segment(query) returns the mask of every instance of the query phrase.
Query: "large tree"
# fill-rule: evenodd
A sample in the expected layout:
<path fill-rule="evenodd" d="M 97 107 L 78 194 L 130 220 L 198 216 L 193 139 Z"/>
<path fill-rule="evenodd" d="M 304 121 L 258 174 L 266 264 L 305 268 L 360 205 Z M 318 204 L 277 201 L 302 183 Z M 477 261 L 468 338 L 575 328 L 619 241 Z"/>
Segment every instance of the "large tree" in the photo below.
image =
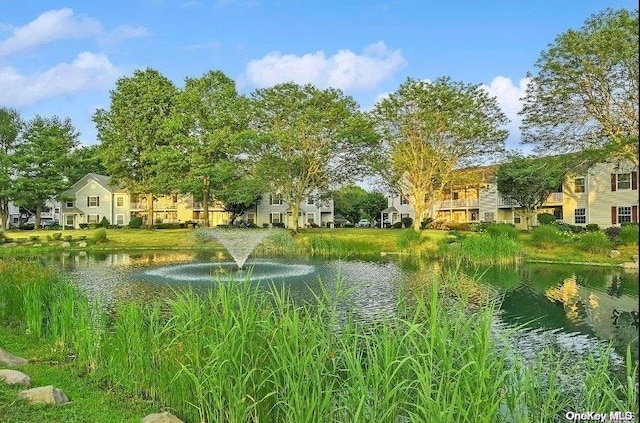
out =
<path fill-rule="evenodd" d="M 14 182 L 16 159 L 15 151 L 20 140 L 19 136 L 23 126 L 23 122 L 18 111 L 13 109 L 0 108 L 0 214 L 1 230 L 6 228 L 9 215 L 9 203 L 12 198 L 12 193 L 14 190 Z"/>
<path fill-rule="evenodd" d="M 431 206 L 440 197 L 442 190 L 450 183 L 454 169 L 467 165 L 503 150 L 508 131 L 501 128 L 509 121 L 499 107 L 496 99 L 490 96 L 481 86 L 455 82 L 447 77 L 441 77 L 432 82 L 421 81 L 409 78 L 399 89 L 377 104 L 372 113 L 381 137 L 380 153 L 377 166 L 384 179 L 393 191 L 400 191 L 406 195 L 415 212 L 414 229 L 419 230 L 422 219 Z"/>
<path fill-rule="evenodd" d="M 362 205 L 364 202 L 368 192 L 362 187 L 355 185 L 348 185 L 338 188 L 333 194 L 334 207 L 335 213 L 340 214 L 350 222 L 354 224 L 358 222 L 362 215 Z"/>
<path fill-rule="evenodd" d="M 79 145 L 79 135 L 69 118 L 62 120 L 56 116 L 49 118 L 37 116 L 27 123 L 22 136 L 24 141 L 16 147 L 17 169 L 15 184 L 15 204 L 35 210 L 35 226 L 39 228 L 42 209 L 46 201 L 58 196 L 71 185 L 65 176 L 69 167 L 73 165 L 70 159 L 71 152 Z"/>
<path fill-rule="evenodd" d="M 551 152 L 595 150 L 614 158 L 626 158 L 638 165 L 639 46 L 638 41 L 638 11 L 608 9 L 589 18 L 581 29 L 568 31 L 558 36 L 548 49 L 542 52 L 536 64 L 538 74 L 532 75 L 524 98 L 522 131 L 523 142 L 535 145 L 538 151 Z"/>
<path fill-rule="evenodd" d="M 561 185 L 567 172 L 567 157 L 547 157 L 543 158 L 525 157 L 518 154 L 512 154 L 508 160 L 500 165 L 496 174 L 498 190 L 504 198 L 515 200 L 522 209 L 522 214 L 525 218 L 527 227 L 529 229 L 538 210 L 549 196 L 553 192 Z"/>
<path fill-rule="evenodd" d="M 110 94 L 111 103 L 109 110 L 101 109 L 97 110 L 93 117 L 97 127 L 105 167 L 113 183 L 122 186 L 132 193 L 144 196 L 147 202 L 147 228 L 152 229 L 154 224 L 153 217 L 153 205 L 154 195 L 168 193 L 169 188 L 166 184 L 164 176 L 168 170 L 163 155 L 171 146 L 171 137 L 167 133 L 168 121 L 175 103 L 177 90 L 173 83 L 155 69 L 135 70 L 133 76 L 120 78 Z"/>
<path fill-rule="evenodd" d="M 86 146 L 81 146 L 73 151 L 71 153 L 71 161 L 74 165 L 68 169 L 65 175 L 70 183 L 73 184 L 89 173 L 94 173 L 102 175 L 108 175 L 108 172 L 103 164 L 102 154 L 100 150 L 101 145 L 97 144 L 96 145 Z"/>
<path fill-rule="evenodd" d="M 302 86 L 292 83 L 285 83 L 269 88 L 257 90 L 252 95 L 252 117 L 250 125 L 255 134 L 256 145 L 250 153 L 258 179 L 267 182 L 270 193 L 278 195 L 288 204 L 292 219 L 293 230 L 297 231 L 301 201 L 312 195 L 323 195 L 338 184 L 347 182 L 365 168 L 366 164 L 362 158 L 372 146 L 375 136 L 370 124 L 354 100 L 336 89 L 319 89 L 309 85 Z"/>
<path fill-rule="evenodd" d="M 243 183 L 249 173 L 244 167 L 243 144 L 244 138 L 239 136 L 247 129 L 248 119 L 248 99 L 238 94 L 234 82 L 221 71 L 211 71 L 198 78 L 187 78 L 183 90 L 179 93 L 169 124 L 173 141 L 170 149 L 165 150 L 164 158 L 166 169 L 174 170 L 166 173 L 168 186 L 172 185 L 181 192 L 193 193 L 196 198 L 203 202 L 204 216 L 204 225 L 209 227 L 209 202 L 214 198 L 221 199 L 239 204 L 253 201 L 256 196 L 251 194 L 245 195 L 254 186 L 249 182 Z M 175 173 L 181 176 L 174 178 Z"/>

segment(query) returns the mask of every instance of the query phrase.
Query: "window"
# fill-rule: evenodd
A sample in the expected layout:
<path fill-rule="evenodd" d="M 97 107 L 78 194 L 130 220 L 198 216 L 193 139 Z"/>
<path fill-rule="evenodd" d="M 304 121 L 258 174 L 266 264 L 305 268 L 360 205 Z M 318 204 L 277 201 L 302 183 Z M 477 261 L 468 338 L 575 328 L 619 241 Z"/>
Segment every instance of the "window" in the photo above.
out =
<path fill-rule="evenodd" d="M 314 203 L 314 198 L 312 197 L 307 197 L 307 205 L 313 205 Z"/>
<path fill-rule="evenodd" d="M 247 222 L 251 224 L 254 224 L 255 222 L 255 213 L 247 213 Z"/>
<path fill-rule="evenodd" d="M 75 206 L 74 201 L 68 201 L 65 203 L 66 207 L 67 208 L 73 208 Z"/>
<path fill-rule="evenodd" d="M 584 208 L 577 208 L 576 210 L 575 208 L 574 223 L 577 224 L 586 224 L 586 209 Z"/>
<path fill-rule="evenodd" d="M 581 178 L 583 177 L 579 178 L 575 178 L 574 181 L 574 192 L 577 193 L 584 193 L 585 191 L 585 178 Z"/>
<path fill-rule="evenodd" d="M 90 207 L 99 207 L 99 197 L 97 196 L 89 196 L 87 199 L 87 206 Z"/>
<path fill-rule="evenodd" d="M 99 223 L 99 215 L 95 214 L 88 214 L 87 217 L 87 223 Z"/>
<path fill-rule="evenodd" d="M 73 215 L 66 215 L 65 218 L 65 225 L 70 226 L 74 226 L 75 216 Z"/>
<path fill-rule="evenodd" d="M 631 178 L 630 173 L 621 173 L 616 175 L 617 177 L 617 189 L 619 190 L 630 189 L 631 187 Z"/>
<path fill-rule="evenodd" d="M 117 196 L 116 199 L 116 207 L 124 207 L 124 197 L 122 196 Z"/>
<path fill-rule="evenodd" d="M 517 216 L 519 217 L 514 217 L 514 224 L 520 224 L 521 222 L 521 217 Z"/>
<path fill-rule="evenodd" d="M 280 205 L 283 203 L 280 195 L 273 195 L 273 193 L 270 197 L 270 204 L 273 205 Z"/>
<path fill-rule="evenodd" d="M 122 214 L 116 214 L 115 218 L 116 224 L 117 225 L 124 225 L 124 215 Z"/>
<path fill-rule="evenodd" d="M 280 213 L 271 213 L 270 216 L 270 223 L 275 224 L 283 223 L 282 222 L 282 214 Z"/>
<path fill-rule="evenodd" d="M 484 221 L 487 222 L 493 222 L 494 220 L 494 213 L 492 212 L 485 212 L 484 215 Z"/>
<path fill-rule="evenodd" d="M 452 199 L 454 200 L 458 200 L 459 198 L 459 192 L 453 192 L 452 195 Z"/>
<path fill-rule="evenodd" d="M 405 205 L 409 204 L 409 202 L 407 198 L 403 195 L 401 195 L 400 198 L 400 203 L 401 205 Z"/>
<path fill-rule="evenodd" d="M 42 209 L 42 213 L 49 213 L 51 212 L 51 208 L 46 206 L 45 205 Z"/>
<path fill-rule="evenodd" d="M 315 215 L 313 214 L 307 214 L 307 224 L 312 225 L 315 223 Z"/>
<path fill-rule="evenodd" d="M 618 207 L 617 210 L 617 222 L 620 223 L 631 222 L 632 220 L 632 212 L 631 207 Z"/>

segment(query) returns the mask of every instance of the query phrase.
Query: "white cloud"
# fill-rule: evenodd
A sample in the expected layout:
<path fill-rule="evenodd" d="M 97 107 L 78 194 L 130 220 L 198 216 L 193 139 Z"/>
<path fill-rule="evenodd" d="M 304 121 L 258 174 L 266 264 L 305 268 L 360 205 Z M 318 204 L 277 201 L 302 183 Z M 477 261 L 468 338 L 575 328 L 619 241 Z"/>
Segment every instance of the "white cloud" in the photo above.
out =
<path fill-rule="evenodd" d="M 102 32 L 102 26 L 97 20 L 87 17 L 75 16 L 73 10 L 69 8 L 47 11 L 38 16 L 36 19 L 23 26 L 13 29 L 11 36 L 0 43 L 0 57 L 12 54 L 38 46 L 46 44 L 56 40 L 70 38 L 80 38 L 98 35 Z"/>
<path fill-rule="evenodd" d="M 107 45 L 111 45 L 118 44 L 128 39 L 139 38 L 144 37 L 152 35 L 151 34 L 148 29 L 142 26 L 138 26 L 125 24 L 117 27 L 105 34 L 100 40 L 101 44 Z"/>
<path fill-rule="evenodd" d="M 511 142 L 508 144 L 513 144 L 520 139 L 520 133 L 519 129 L 522 119 L 518 114 L 522 108 L 522 103 L 521 98 L 524 97 L 527 86 L 530 82 L 530 78 L 522 78 L 516 86 L 511 79 L 503 76 L 496 76 L 489 85 L 483 84 L 482 86 L 490 95 L 495 96 L 502 110 L 510 120 L 508 127 L 510 134 L 509 138 Z"/>
<path fill-rule="evenodd" d="M 271 52 L 262 58 L 250 61 L 246 66 L 245 74 L 242 79 L 254 87 L 268 87 L 279 83 L 292 81 L 299 84 L 310 83 L 322 88 L 331 87 L 347 90 L 371 90 L 408 63 L 399 50 L 389 50 L 384 42 L 380 41 L 366 47 L 361 55 L 348 50 L 341 50 L 332 56 L 326 57 L 324 52 L 320 51 L 299 56 L 292 54 L 284 55 L 279 52 Z"/>
<path fill-rule="evenodd" d="M 21 107 L 33 104 L 43 99 L 111 86 L 118 77 L 123 74 L 122 70 L 113 65 L 105 55 L 88 52 L 81 52 L 72 63 L 60 63 L 45 72 L 33 75 L 22 75 L 11 67 L 0 68 L 0 105 L 10 107 Z"/>

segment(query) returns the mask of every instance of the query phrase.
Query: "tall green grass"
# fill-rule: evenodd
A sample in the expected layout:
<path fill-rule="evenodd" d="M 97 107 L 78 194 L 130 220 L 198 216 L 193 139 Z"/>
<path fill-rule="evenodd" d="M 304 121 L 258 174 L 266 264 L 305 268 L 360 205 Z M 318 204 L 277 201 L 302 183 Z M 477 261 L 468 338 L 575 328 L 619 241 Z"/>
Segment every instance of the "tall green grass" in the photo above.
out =
<path fill-rule="evenodd" d="M 461 261 L 468 264 L 485 265 L 512 265 L 520 260 L 522 248 L 520 244 L 508 234 L 504 233 L 486 235 L 484 234 L 461 237 L 454 242 L 441 244 L 440 251 L 445 260 L 456 262 Z"/>
<path fill-rule="evenodd" d="M 618 380 L 611 371 L 607 354 L 589 358 L 584 367 L 589 370 L 579 388 L 562 383 L 563 359 L 551 352 L 534 363 L 525 363 L 492 333 L 496 303 L 486 300 L 469 307 L 471 290 L 461 289 L 457 272 L 435 272 L 425 280 L 421 292 L 398 302 L 398 317 L 379 318 L 377 322 L 359 323 L 338 310 L 344 296 L 318 292 L 318 305 L 296 307 L 283 291 L 262 291 L 248 283 L 218 284 L 203 296 L 188 290 L 176 293 L 175 298 L 152 304 L 121 304 L 114 315 L 98 319 L 86 299 L 69 287 L 55 291 L 65 299 L 42 297 L 46 301 L 57 301 L 57 306 L 46 305 L 41 311 L 15 307 L 2 309 L 15 322 L 34 320 L 44 322 L 40 336 L 63 340 L 74 353 L 79 366 L 114 389 L 162 403 L 186 421 L 244 422 L 395 421 L 489 422 L 554 421 L 577 404 L 584 410 L 637 410 L 637 367 L 628 359 L 626 380 Z M 35 263 L 4 265 L 0 274 L 20 272 L 41 277 L 43 272 Z M 2 292 L 15 300 L 32 296 L 1 279 Z M 71 315 L 76 323 L 67 327 L 63 322 Z M 442 295 L 456 290 L 457 299 Z M 50 283 L 42 277 L 36 284 Z"/>

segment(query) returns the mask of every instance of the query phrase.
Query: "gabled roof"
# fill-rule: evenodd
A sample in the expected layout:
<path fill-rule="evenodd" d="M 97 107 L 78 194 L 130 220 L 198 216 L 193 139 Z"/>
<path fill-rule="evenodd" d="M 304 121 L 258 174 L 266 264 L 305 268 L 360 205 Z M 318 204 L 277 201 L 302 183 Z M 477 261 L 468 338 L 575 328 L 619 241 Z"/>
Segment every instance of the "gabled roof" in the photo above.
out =
<path fill-rule="evenodd" d="M 109 176 L 101 175 L 93 173 L 89 173 L 75 183 L 67 190 L 62 195 L 75 194 L 79 189 L 87 184 L 90 179 L 94 181 L 112 193 L 122 191 L 109 183 Z"/>

